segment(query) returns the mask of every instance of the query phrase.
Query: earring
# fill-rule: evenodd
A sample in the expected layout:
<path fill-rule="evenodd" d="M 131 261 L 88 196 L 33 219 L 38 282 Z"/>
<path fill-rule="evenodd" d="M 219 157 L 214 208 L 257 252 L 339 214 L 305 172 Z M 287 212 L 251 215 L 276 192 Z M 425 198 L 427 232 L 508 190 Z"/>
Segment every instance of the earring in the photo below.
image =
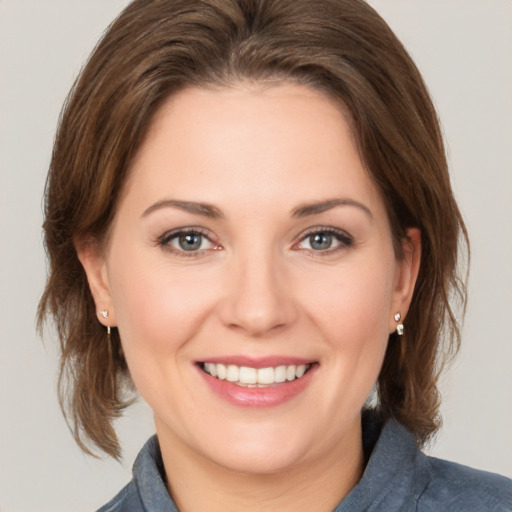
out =
<path fill-rule="evenodd" d="M 403 323 L 399 323 L 397 326 L 396 331 L 399 336 L 402 336 L 404 333 L 404 327 Z M 401 314 L 400 313 L 396 313 L 394 316 L 394 319 L 396 322 L 400 322 L 401 318 Z"/>
<path fill-rule="evenodd" d="M 100 315 L 105 319 L 108 319 L 109 317 L 109 311 L 106 309 L 100 311 Z M 107 327 L 107 334 L 110 339 L 111 332 L 111 328 L 108 324 Z"/>

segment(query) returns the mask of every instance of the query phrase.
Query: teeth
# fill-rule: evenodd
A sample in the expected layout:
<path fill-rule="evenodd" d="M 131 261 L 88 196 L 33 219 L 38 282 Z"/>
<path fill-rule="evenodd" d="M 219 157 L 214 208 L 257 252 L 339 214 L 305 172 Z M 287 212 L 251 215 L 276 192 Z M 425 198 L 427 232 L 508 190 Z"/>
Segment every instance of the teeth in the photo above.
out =
<path fill-rule="evenodd" d="M 229 365 L 227 368 L 226 380 L 230 382 L 237 382 L 239 379 L 239 367 L 233 365 Z"/>
<path fill-rule="evenodd" d="M 281 383 L 286 381 L 286 366 L 279 366 L 275 368 L 275 382 L 277 383 Z"/>
<path fill-rule="evenodd" d="M 296 372 L 296 376 L 297 378 L 301 378 L 304 374 L 306 371 L 306 365 L 301 365 L 297 367 Z"/>
<path fill-rule="evenodd" d="M 216 364 L 217 370 L 217 378 L 221 379 L 219 380 L 224 380 L 226 379 L 227 371 L 226 366 L 222 365 L 223 364 L 218 364 L 217 366 Z"/>
<path fill-rule="evenodd" d="M 275 382 L 275 375 L 274 368 L 270 367 L 268 368 L 262 368 L 257 370 L 257 382 L 260 384 L 265 384 L 267 385 L 276 383 Z"/>
<path fill-rule="evenodd" d="M 240 367 L 239 374 L 239 380 L 241 383 L 248 384 L 256 384 L 257 382 L 257 370 L 253 368 L 245 367 Z"/>
<path fill-rule="evenodd" d="M 257 369 L 250 367 L 209 363 L 204 363 L 203 368 L 206 373 L 221 380 L 226 380 L 245 387 L 262 387 L 294 380 L 302 377 L 310 367 L 312 365 L 293 365 L 262 368 Z"/>

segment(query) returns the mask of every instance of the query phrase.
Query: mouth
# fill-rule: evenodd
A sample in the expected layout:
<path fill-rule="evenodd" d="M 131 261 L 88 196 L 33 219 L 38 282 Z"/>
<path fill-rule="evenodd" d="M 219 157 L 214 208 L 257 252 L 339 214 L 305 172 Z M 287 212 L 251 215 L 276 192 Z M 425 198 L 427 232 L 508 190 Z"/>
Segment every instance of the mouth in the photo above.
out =
<path fill-rule="evenodd" d="M 222 381 L 226 381 L 241 387 L 252 388 L 266 388 L 289 382 L 300 380 L 309 372 L 314 363 L 291 365 L 270 366 L 262 368 L 256 368 L 248 366 L 238 366 L 233 364 L 213 363 L 204 362 L 199 365 L 203 372 L 216 379 Z"/>

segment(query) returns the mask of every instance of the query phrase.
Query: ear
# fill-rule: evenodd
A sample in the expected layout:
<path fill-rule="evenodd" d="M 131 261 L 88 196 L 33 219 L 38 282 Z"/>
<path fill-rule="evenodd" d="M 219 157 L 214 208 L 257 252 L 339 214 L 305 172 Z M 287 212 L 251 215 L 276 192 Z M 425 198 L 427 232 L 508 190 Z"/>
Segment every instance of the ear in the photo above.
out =
<path fill-rule="evenodd" d="M 80 240 L 75 242 L 75 247 L 79 261 L 80 261 L 85 271 L 91 293 L 95 302 L 98 321 L 107 327 L 112 327 L 116 325 L 115 315 L 108 277 L 106 261 L 104 250 L 100 248 L 98 243 L 90 240 Z"/>
<path fill-rule="evenodd" d="M 407 231 L 407 237 L 402 243 L 403 259 L 397 262 L 397 270 L 390 313 L 389 328 L 390 333 L 396 330 L 397 323 L 394 318 L 395 314 L 399 313 L 401 317 L 400 322 L 403 322 L 407 314 L 413 295 L 415 285 L 419 272 L 421 257 L 421 233 L 419 229 L 410 227 Z"/>

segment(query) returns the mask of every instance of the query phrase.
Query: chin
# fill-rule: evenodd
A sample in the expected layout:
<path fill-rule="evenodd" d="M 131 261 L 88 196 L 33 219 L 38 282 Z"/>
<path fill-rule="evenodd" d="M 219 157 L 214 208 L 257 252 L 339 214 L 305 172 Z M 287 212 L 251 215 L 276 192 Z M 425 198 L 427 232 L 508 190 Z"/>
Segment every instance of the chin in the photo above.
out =
<path fill-rule="evenodd" d="M 232 443 L 228 449 L 218 452 L 207 454 L 210 459 L 218 465 L 231 472 L 250 475 L 273 475 L 288 472 L 300 466 L 306 456 L 307 448 L 286 443 L 283 439 L 278 442 L 270 442 L 262 441 L 258 443 L 253 441 L 238 445 Z"/>

